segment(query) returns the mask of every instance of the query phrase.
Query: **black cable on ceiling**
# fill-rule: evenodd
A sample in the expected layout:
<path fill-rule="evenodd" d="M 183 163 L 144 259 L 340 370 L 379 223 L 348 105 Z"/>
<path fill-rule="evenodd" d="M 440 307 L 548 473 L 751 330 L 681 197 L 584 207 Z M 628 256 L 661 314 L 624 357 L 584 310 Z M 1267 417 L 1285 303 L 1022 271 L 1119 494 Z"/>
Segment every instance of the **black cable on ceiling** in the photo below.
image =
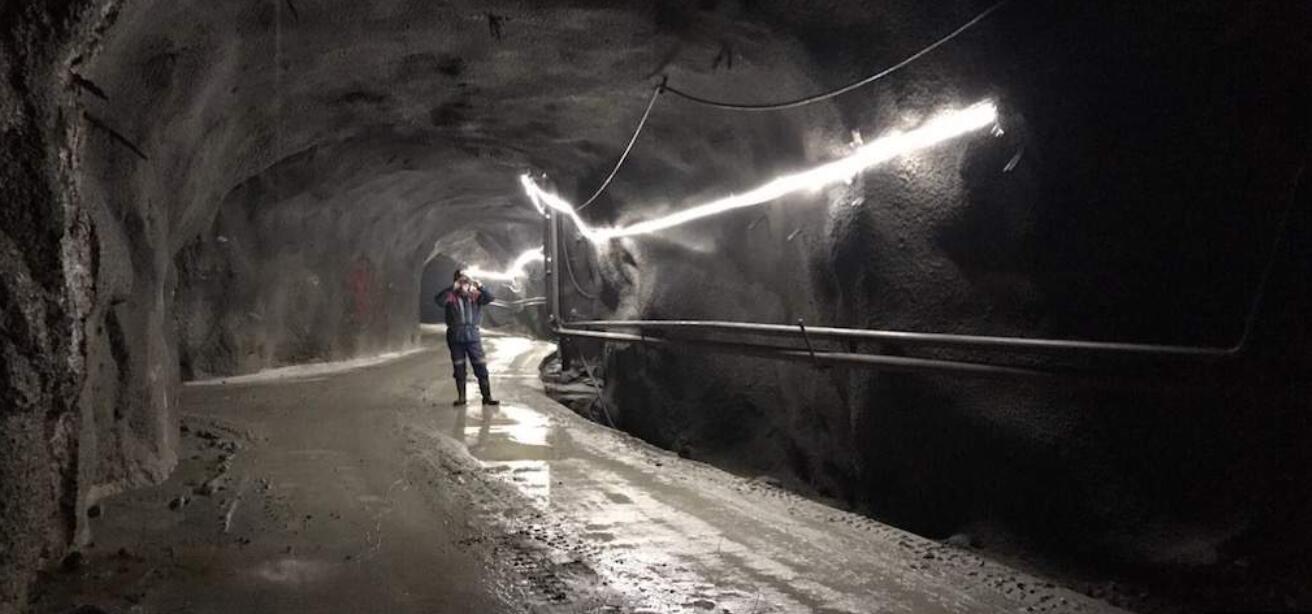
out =
<path fill-rule="evenodd" d="M 946 43 L 974 26 L 1011 0 L 1000 0 L 973 18 L 938 40 L 895 64 L 874 74 L 842 87 L 818 94 L 783 102 L 754 104 L 719 101 L 694 95 L 667 85 L 663 90 L 695 103 L 726 110 L 757 112 L 782 110 L 796 108 L 830 99 L 872 83 L 901 69 Z"/>

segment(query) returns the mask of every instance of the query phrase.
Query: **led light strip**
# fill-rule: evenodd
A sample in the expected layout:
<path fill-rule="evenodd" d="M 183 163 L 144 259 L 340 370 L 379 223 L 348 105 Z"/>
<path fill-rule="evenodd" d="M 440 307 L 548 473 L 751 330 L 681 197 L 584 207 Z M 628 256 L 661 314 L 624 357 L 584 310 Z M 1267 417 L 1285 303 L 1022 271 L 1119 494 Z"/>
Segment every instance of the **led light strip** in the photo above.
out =
<path fill-rule="evenodd" d="M 581 234 L 596 245 L 612 239 L 655 233 L 727 211 L 760 205 L 800 191 L 815 189 L 849 180 L 859 173 L 894 158 L 936 145 L 961 135 L 993 125 L 997 122 L 997 107 L 990 101 L 983 101 L 966 108 L 940 113 L 917 128 L 906 132 L 893 132 L 860 147 L 846 157 L 797 173 L 780 177 L 742 194 L 733 195 L 660 217 L 626 226 L 593 228 L 580 217 L 574 207 L 558 195 L 542 189 L 527 175 L 521 176 L 521 183 L 531 202 L 542 214 L 550 209 L 570 217 Z M 538 260 L 542 259 L 541 249 L 534 249 L 521 255 L 507 271 L 484 275 L 489 279 L 514 279 L 523 274 L 526 257 L 535 255 Z"/>
<path fill-rule="evenodd" d="M 486 270 L 476 266 L 468 268 L 464 272 L 472 278 L 491 281 L 514 281 L 525 275 L 529 264 L 544 261 L 544 256 L 542 248 L 534 248 L 520 254 L 511 265 L 505 271 L 496 271 Z"/>

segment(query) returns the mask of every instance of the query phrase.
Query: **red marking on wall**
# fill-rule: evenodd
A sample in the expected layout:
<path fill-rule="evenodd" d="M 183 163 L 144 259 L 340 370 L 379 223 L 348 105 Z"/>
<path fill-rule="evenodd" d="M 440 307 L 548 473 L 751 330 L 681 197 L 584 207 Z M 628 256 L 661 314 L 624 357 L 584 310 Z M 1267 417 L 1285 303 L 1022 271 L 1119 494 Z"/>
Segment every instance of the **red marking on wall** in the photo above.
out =
<path fill-rule="evenodd" d="M 373 314 L 374 308 L 374 298 L 376 283 L 376 276 L 371 262 L 366 258 L 359 258 L 347 276 L 347 283 L 350 296 L 352 300 L 352 309 L 351 313 L 353 321 L 358 324 L 368 321 Z"/>

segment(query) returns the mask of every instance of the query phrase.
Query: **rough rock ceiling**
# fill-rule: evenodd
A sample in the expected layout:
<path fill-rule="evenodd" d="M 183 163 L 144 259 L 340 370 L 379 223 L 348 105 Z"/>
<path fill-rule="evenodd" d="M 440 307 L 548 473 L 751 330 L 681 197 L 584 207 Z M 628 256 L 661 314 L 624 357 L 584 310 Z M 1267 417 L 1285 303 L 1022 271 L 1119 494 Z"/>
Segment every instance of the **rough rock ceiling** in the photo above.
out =
<path fill-rule="evenodd" d="M 754 99 L 814 91 L 806 55 L 794 38 L 772 25 L 780 8 L 746 3 L 468 2 L 371 2 L 279 0 L 235 3 L 161 1 L 127 3 L 105 46 L 85 74 L 109 99 L 88 98 L 89 114 L 137 146 L 150 160 L 140 160 L 119 142 L 100 139 L 105 194 L 165 202 L 173 251 L 208 226 L 222 201 L 242 198 L 262 216 L 339 216 L 368 243 L 384 239 L 412 250 L 465 223 L 488 229 L 532 219 L 518 193 L 515 175 L 529 168 L 545 171 L 566 191 L 584 191 L 602 177 L 626 140 L 659 73 L 698 91 Z M 817 133 L 794 128 L 793 120 L 832 125 L 832 110 L 807 111 L 784 119 L 723 114 L 666 100 L 653 116 L 647 134 L 612 191 L 619 201 L 668 201 L 708 187 L 723 189 L 815 153 Z M 607 215 L 607 201 L 593 214 Z"/>

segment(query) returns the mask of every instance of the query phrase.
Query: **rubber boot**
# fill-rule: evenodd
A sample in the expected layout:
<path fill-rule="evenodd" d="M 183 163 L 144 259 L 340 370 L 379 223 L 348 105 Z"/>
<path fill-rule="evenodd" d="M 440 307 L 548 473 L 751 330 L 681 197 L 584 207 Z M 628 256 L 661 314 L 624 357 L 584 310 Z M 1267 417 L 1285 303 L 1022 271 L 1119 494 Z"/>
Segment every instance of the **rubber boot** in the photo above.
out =
<path fill-rule="evenodd" d="M 466 387 L 466 381 L 459 379 L 456 381 L 457 399 L 453 402 L 453 406 L 463 406 L 467 404 Z"/>
<path fill-rule="evenodd" d="M 495 406 L 500 404 L 500 402 L 492 397 L 489 379 L 483 378 L 478 380 L 483 405 Z"/>

